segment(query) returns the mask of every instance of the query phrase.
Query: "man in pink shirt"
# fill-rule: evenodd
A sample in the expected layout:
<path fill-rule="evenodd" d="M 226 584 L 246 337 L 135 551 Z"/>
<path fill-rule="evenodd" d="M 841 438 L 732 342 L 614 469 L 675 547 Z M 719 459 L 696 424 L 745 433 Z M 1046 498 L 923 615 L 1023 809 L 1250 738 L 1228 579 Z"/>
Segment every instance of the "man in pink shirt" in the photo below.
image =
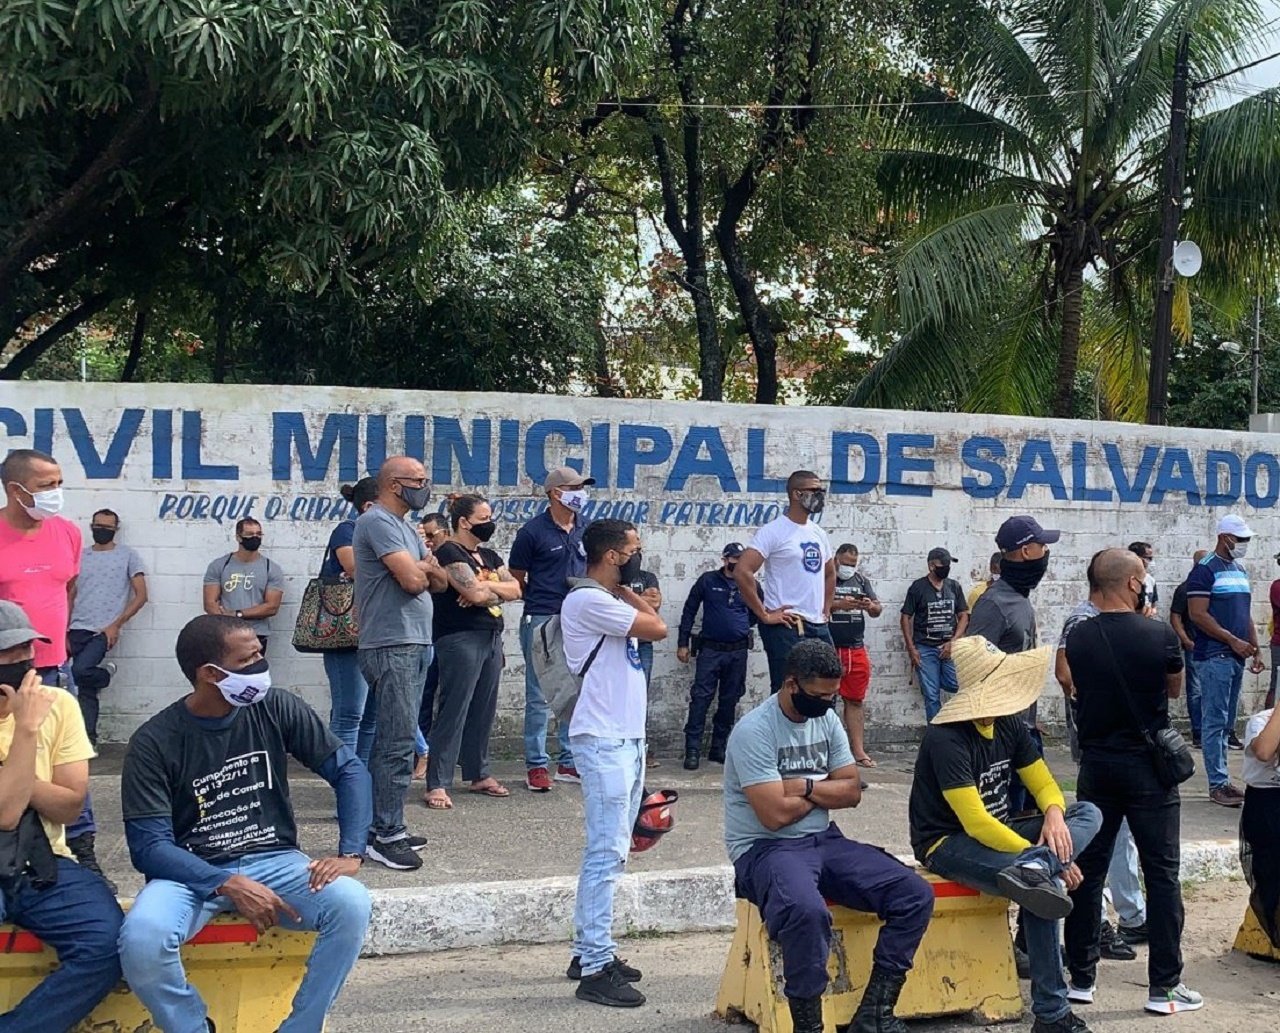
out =
<path fill-rule="evenodd" d="M 60 466 L 53 457 L 33 449 L 13 450 L 0 465 L 0 483 L 4 492 L 4 507 L 0 512 L 0 598 L 21 605 L 33 627 L 48 640 L 34 642 L 34 664 L 45 684 L 62 686 L 75 694 L 68 661 L 67 638 L 83 541 L 77 525 L 59 515 L 63 505 L 63 480 Z M 66 828 L 67 845 L 80 864 L 102 875 L 95 853 L 96 828 L 89 796 L 77 823 Z"/>

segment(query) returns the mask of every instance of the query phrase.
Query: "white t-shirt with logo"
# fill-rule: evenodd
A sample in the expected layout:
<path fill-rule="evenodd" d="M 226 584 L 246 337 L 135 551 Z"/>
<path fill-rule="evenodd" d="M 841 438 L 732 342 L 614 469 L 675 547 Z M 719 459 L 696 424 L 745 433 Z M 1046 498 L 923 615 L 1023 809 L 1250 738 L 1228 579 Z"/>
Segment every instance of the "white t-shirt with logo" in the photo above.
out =
<path fill-rule="evenodd" d="M 1280 764 L 1275 760 L 1265 764 L 1254 756 L 1252 748 L 1253 741 L 1261 732 L 1272 716 L 1274 710 L 1268 709 L 1252 716 L 1247 723 L 1243 741 L 1245 748 L 1243 758 L 1242 776 L 1246 785 L 1259 788 L 1280 788 Z"/>
<path fill-rule="evenodd" d="M 750 546 L 765 558 L 764 604 L 768 611 L 786 607 L 810 623 L 823 623 L 826 597 L 825 569 L 833 554 L 828 535 L 822 527 L 812 521 L 800 525 L 784 515 L 765 525 L 756 534 Z"/>
<path fill-rule="evenodd" d="M 561 609 L 561 625 L 565 656 L 571 671 L 580 671 L 603 636 L 604 640 L 586 676 L 570 722 L 570 736 L 590 735 L 602 738 L 627 739 L 645 739 L 647 692 L 637 639 L 627 636 L 638 612 L 606 591 L 587 588 L 569 593 Z"/>

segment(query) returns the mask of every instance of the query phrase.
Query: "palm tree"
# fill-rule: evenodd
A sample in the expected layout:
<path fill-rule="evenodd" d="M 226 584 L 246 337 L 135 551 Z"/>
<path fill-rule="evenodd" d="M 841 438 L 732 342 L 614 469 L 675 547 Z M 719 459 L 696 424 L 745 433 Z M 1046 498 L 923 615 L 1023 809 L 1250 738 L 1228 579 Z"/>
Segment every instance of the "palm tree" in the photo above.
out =
<path fill-rule="evenodd" d="M 896 247 L 888 257 L 891 276 L 885 299 L 894 342 L 851 396 L 850 403 L 937 408 L 937 402 L 972 411 L 1073 416 L 1079 366 L 1094 370 L 1102 409 L 1119 418 L 1140 419 L 1146 400 L 1147 338 L 1155 279 L 1162 165 L 1166 150 L 1176 42 L 1187 33 L 1192 84 L 1218 80 L 1194 90 L 1188 172 L 1194 203 L 1184 220 L 1184 235 L 1201 241 L 1207 264 L 1195 286 L 1227 305 L 1274 278 L 1280 234 L 1280 122 L 1277 89 L 1239 100 L 1226 73 L 1258 55 L 1265 24 L 1255 0 L 1016 0 L 1005 14 L 969 8 L 964 51 L 939 75 L 906 79 L 908 93 L 888 119 L 877 202 Z"/>

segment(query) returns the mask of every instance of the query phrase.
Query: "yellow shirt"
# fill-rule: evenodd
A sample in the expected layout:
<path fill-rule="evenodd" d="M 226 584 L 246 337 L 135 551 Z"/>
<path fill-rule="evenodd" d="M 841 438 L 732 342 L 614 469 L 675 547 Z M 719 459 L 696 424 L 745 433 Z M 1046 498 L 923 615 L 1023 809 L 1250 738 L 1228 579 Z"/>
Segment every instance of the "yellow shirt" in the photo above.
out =
<path fill-rule="evenodd" d="M 990 586 L 991 582 L 984 580 L 972 586 L 967 596 L 966 603 L 969 610 L 972 611 L 976 602 L 985 592 Z"/>
<path fill-rule="evenodd" d="M 47 783 L 51 781 L 54 766 L 88 760 L 97 756 L 88 737 L 78 703 L 67 691 L 57 690 L 54 705 L 38 730 L 35 769 L 36 779 Z M 66 844 L 65 825 L 51 822 L 42 817 L 42 822 L 54 853 L 69 858 L 74 858 Z M 14 718 L 9 714 L 0 719 L 0 764 L 7 760 L 15 726 Z"/>

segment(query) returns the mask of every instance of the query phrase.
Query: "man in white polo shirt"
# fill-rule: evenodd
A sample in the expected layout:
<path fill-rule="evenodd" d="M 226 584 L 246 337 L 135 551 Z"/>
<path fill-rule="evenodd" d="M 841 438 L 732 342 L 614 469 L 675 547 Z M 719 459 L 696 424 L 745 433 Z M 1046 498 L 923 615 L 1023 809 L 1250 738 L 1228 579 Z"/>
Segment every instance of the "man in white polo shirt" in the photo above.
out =
<path fill-rule="evenodd" d="M 785 680 L 786 659 L 795 643 L 806 638 L 819 638 L 831 643 L 828 622 L 836 585 L 834 555 L 827 534 L 811 517 L 823 512 L 826 491 L 819 476 L 811 471 L 794 471 L 787 480 L 788 511 L 760 529 L 736 566 L 735 577 L 744 600 L 756 615 L 769 665 L 771 692 L 777 693 Z M 765 574 L 763 603 L 755 590 L 756 573 L 763 567 Z"/>

